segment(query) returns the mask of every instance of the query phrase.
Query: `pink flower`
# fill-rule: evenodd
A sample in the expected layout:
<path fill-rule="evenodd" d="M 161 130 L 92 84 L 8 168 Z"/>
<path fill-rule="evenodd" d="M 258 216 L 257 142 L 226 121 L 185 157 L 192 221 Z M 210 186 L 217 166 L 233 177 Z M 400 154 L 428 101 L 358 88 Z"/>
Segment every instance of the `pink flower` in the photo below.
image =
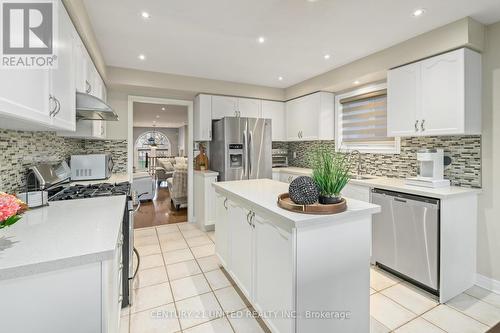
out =
<path fill-rule="evenodd" d="M 21 206 L 18 199 L 15 196 L 0 192 L 0 222 L 5 220 L 10 217 L 15 216 L 19 210 L 20 210 Z"/>

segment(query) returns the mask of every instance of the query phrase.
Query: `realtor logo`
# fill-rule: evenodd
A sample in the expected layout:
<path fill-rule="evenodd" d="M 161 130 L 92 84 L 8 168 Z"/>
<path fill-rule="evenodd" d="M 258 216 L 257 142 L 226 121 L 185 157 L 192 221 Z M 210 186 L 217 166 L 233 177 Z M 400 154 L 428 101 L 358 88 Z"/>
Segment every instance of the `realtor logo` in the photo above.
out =
<path fill-rule="evenodd" d="M 57 58 L 54 53 L 55 11 L 55 3 L 51 0 L 28 2 L 21 2 L 13 0 L 2 0 L 2 58 L 1 67 L 42 68 L 53 68 Z"/>

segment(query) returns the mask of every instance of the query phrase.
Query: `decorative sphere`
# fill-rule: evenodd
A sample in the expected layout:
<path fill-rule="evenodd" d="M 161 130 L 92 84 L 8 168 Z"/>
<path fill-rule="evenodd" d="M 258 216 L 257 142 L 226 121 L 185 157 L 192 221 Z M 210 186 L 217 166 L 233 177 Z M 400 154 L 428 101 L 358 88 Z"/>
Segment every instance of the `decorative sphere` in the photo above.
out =
<path fill-rule="evenodd" d="M 319 190 L 315 182 L 311 177 L 301 176 L 292 181 L 289 187 L 289 196 L 292 201 L 297 204 L 304 205 L 314 204 L 318 200 L 319 194 Z"/>

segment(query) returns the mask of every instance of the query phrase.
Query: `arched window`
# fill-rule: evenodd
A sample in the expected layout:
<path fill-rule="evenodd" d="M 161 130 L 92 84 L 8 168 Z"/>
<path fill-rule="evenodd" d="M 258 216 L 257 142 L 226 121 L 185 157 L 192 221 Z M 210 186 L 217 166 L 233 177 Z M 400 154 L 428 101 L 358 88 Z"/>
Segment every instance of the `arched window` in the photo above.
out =
<path fill-rule="evenodd" d="M 161 132 L 155 131 L 147 131 L 149 132 L 142 133 L 137 139 L 135 143 L 135 149 L 136 162 L 135 167 L 138 169 L 144 169 L 146 164 L 146 155 L 151 149 L 151 145 L 153 142 L 156 143 L 156 153 L 158 157 L 163 156 L 171 156 L 171 144 L 167 136 Z"/>

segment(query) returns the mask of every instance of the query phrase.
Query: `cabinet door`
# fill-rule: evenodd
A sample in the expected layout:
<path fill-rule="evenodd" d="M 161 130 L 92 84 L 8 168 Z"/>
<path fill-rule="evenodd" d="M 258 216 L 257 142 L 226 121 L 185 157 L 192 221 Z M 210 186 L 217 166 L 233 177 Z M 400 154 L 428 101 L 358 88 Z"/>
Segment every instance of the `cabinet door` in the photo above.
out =
<path fill-rule="evenodd" d="M 321 111 L 321 93 L 317 93 L 308 95 L 301 98 L 300 105 L 300 110 L 301 130 L 301 140 L 317 140 L 319 137 L 319 123 L 322 122 L 320 111 Z M 333 129 L 333 122 L 330 127 Z"/>
<path fill-rule="evenodd" d="M 253 219 L 255 227 L 253 234 L 254 238 L 255 253 L 254 262 L 254 280 L 253 289 L 254 303 L 258 311 L 262 311 L 272 313 L 289 313 L 294 310 L 293 295 L 293 249 L 292 234 L 285 231 L 276 226 L 271 222 L 257 215 Z M 273 332 L 293 332 L 293 320 L 289 318 L 274 317 L 270 316 L 268 322 Z"/>
<path fill-rule="evenodd" d="M 1 69 L 0 82 L 0 115 L 6 115 L 11 118 L 15 118 L 47 126 L 51 125 L 51 118 L 49 114 L 49 69 Z"/>
<path fill-rule="evenodd" d="M 74 56 L 74 36 L 72 24 L 67 13 L 63 6 L 58 6 L 59 10 L 58 38 L 57 45 L 57 51 L 58 63 L 57 68 L 50 69 L 50 76 L 51 94 L 56 99 L 57 109 L 53 116 L 53 127 L 65 130 L 74 131 L 76 124 L 76 102 L 75 89 Z"/>
<path fill-rule="evenodd" d="M 194 103 L 194 141 L 211 141 L 212 139 L 211 133 L 212 119 L 212 96 L 203 94 L 196 96 Z"/>
<path fill-rule="evenodd" d="M 239 116 L 241 117 L 256 118 L 261 118 L 261 100 L 257 99 L 243 98 L 238 98 L 238 106 L 237 110 L 239 111 Z"/>
<path fill-rule="evenodd" d="M 302 129 L 302 124 L 304 120 L 301 111 L 301 105 L 303 104 L 300 98 L 289 101 L 286 104 L 286 135 L 288 141 L 300 141 L 300 133 Z"/>
<path fill-rule="evenodd" d="M 216 252 L 218 256 L 226 270 L 230 271 L 230 242 L 229 233 L 228 210 L 229 209 L 227 200 L 224 196 L 216 195 L 216 209 L 215 232 L 215 244 Z"/>
<path fill-rule="evenodd" d="M 252 268 L 252 232 L 253 230 L 247 218 L 249 213 L 249 211 L 238 205 L 230 201 L 226 204 L 229 206 L 228 213 L 229 211 L 228 219 L 231 228 L 230 235 L 231 240 L 230 245 L 230 251 L 231 255 L 230 268 L 233 277 L 243 293 L 246 297 L 251 298 Z"/>
<path fill-rule="evenodd" d="M 270 101 L 262 100 L 262 118 L 268 119 L 272 119 L 272 141 L 286 141 L 286 122 L 285 107 L 285 103 L 281 102 L 274 101 Z"/>
<path fill-rule="evenodd" d="M 212 96 L 212 119 L 220 119 L 224 117 L 233 117 L 237 116 L 237 108 L 238 100 L 236 97 L 218 96 Z"/>
<path fill-rule="evenodd" d="M 423 135 L 438 135 L 464 133 L 465 108 L 464 55 L 464 48 L 456 51 L 448 53 L 422 61 L 422 104 L 421 131 Z"/>
<path fill-rule="evenodd" d="M 78 92 L 86 93 L 87 87 L 87 74 L 88 68 L 87 53 L 85 47 L 81 41 L 77 33 L 74 37 L 75 41 L 74 52 L 75 84 L 75 87 Z"/>
<path fill-rule="evenodd" d="M 415 63 L 388 71 L 387 86 L 387 120 L 388 136 L 392 137 L 403 136 L 414 136 L 419 134 L 420 127 L 419 116 L 421 90 L 421 63 Z"/>

